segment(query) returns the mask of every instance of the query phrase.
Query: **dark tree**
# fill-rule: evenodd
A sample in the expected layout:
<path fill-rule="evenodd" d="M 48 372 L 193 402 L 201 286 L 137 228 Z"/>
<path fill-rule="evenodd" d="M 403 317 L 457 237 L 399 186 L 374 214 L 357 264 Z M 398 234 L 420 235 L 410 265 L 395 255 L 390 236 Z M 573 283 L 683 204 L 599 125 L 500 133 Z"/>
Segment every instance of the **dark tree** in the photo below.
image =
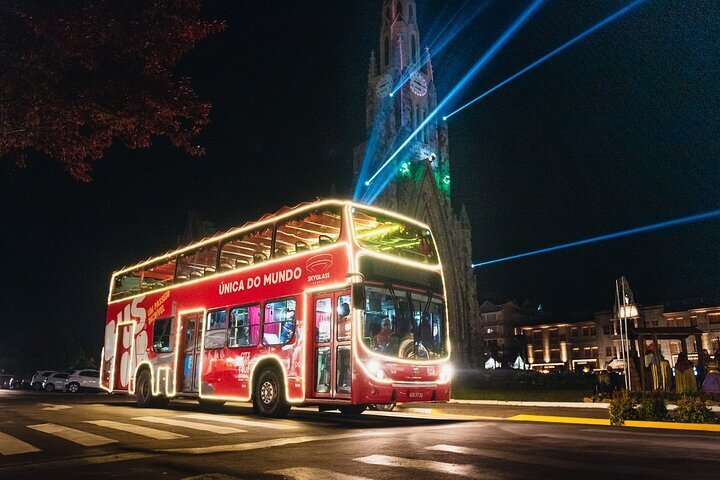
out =
<path fill-rule="evenodd" d="M 209 120 L 210 104 L 198 98 L 188 78 L 175 78 L 173 71 L 179 60 L 207 35 L 224 30 L 225 22 L 202 20 L 200 0 L 61 0 L 3 0 L 0 4 L 0 155 L 21 167 L 25 165 L 27 152 L 33 150 L 61 161 L 68 172 L 78 180 L 91 181 L 91 166 L 115 141 L 133 149 L 148 147 L 154 137 L 165 136 L 176 146 L 194 155 L 203 155 L 204 149 L 196 143 L 196 137 Z"/>

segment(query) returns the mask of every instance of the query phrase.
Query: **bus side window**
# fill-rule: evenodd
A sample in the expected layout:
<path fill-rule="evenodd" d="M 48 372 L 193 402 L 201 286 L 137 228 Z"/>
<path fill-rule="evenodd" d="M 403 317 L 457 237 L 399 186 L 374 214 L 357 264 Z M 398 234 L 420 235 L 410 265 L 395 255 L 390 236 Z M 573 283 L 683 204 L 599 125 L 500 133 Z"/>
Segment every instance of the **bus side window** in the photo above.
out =
<path fill-rule="evenodd" d="M 279 223 L 276 230 L 276 244 L 275 257 L 289 255 L 333 244 L 339 239 L 341 228 L 341 210 L 336 207 L 322 207 L 287 219 Z"/>
<path fill-rule="evenodd" d="M 294 298 L 290 298 L 265 304 L 265 309 L 263 321 L 263 343 L 267 345 L 283 345 L 292 341 L 294 337 L 296 321 L 296 302 Z"/>
<path fill-rule="evenodd" d="M 206 331 L 204 344 L 206 349 L 216 349 L 221 348 L 225 345 L 226 337 L 227 311 L 224 309 L 209 311 L 206 316 Z"/>
<path fill-rule="evenodd" d="M 248 347 L 257 345 L 260 337 L 260 304 L 237 307 L 230 309 L 229 332 L 227 345 L 232 348 L 237 347 Z"/>
<path fill-rule="evenodd" d="M 219 263 L 221 271 L 226 271 L 254 264 L 260 263 L 270 258 L 272 242 L 273 230 L 273 226 L 269 226 L 260 229 L 248 232 L 244 232 L 225 241 L 221 246 Z"/>
<path fill-rule="evenodd" d="M 157 353 L 164 353 L 171 352 L 172 350 L 170 342 L 170 336 L 172 321 L 172 317 L 168 318 L 156 319 L 153 325 L 153 350 Z"/>

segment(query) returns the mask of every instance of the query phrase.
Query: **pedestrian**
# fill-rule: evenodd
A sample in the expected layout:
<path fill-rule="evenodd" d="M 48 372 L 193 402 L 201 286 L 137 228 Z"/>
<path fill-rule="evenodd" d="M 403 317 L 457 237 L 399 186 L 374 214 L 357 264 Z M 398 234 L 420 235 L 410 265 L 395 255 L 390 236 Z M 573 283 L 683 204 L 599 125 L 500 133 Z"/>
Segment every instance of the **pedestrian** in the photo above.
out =
<path fill-rule="evenodd" d="M 689 361 L 685 352 L 681 352 L 678 356 L 678 359 L 675 366 L 675 372 L 676 392 L 680 394 L 687 393 L 692 393 L 697 391 L 697 384 L 694 371 L 693 364 Z"/>
<path fill-rule="evenodd" d="M 710 394 L 720 394 L 720 372 L 718 368 L 718 361 L 714 360 L 710 360 L 707 365 L 708 370 L 703 383 L 702 384 L 702 392 Z"/>
<path fill-rule="evenodd" d="M 698 359 L 697 372 L 697 381 L 698 385 L 702 385 L 706 375 L 707 371 L 707 365 L 710 360 L 710 356 L 707 349 L 703 349 Z"/>

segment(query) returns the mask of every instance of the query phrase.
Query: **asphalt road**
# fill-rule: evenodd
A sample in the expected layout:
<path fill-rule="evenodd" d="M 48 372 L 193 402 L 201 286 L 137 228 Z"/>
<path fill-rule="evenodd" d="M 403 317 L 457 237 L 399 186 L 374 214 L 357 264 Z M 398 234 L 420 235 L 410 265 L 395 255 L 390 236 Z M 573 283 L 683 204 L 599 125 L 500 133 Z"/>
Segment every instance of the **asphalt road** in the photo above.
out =
<path fill-rule="evenodd" d="M 203 413 L 193 401 L 175 401 L 166 409 L 137 409 L 129 396 L 55 394 L 0 390 L 0 478 L 47 478 L 60 475 L 64 478 L 260 479 L 341 480 L 382 479 L 527 479 L 598 478 L 707 479 L 720 478 L 720 435 L 709 433 L 660 431 L 580 425 L 542 424 L 472 418 L 487 415 L 507 416 L 498 408 L 446 406 L 427 414 L 424 410 L 394 413 L 369 412 L 357 417 L 345 417 L 336 412 L 319 413 L 311 409 L 294 409 L 287 419 L 273 420 L 253 416 L 248 405 L 229 405 L 218 413 Z"/>

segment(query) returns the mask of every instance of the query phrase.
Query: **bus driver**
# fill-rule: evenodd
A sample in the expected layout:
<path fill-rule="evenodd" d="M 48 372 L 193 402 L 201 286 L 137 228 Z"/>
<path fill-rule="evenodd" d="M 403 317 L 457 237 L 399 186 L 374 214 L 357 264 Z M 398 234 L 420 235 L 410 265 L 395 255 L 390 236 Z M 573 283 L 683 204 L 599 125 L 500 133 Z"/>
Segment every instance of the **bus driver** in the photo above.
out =
<path fill-rule="evenodd" d="M 373 343 L 376 350 L 384 352 L 390 352 L 397 351 L 398 344 L 398 340 L 391 327 L 391 320 L 386 315 L 381 322 L 381 330 L 373 339 Z"/>

